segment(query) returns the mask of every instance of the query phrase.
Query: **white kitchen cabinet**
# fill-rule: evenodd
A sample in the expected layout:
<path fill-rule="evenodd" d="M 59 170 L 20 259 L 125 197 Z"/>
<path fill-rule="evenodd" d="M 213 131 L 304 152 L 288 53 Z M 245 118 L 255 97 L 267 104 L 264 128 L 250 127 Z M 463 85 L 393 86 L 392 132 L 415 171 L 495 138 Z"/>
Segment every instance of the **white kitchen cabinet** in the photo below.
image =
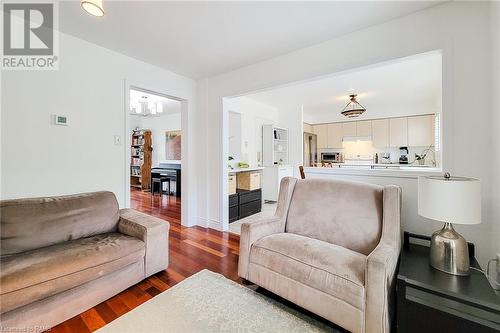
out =
<path fill-rule="evenodd" d="M 393 118 L 389 119 L 389 129 L 390 147 L 397 147 L 408 146 L 408 131 L 407 118 L 405 117 L 403 118 Z"/>
<path fill-rule="evenodd" d="M 342 123 L 342 128 L 343 136 L 346 137 L 353 137 L 357 135 L 356 130 L 357 132 L 356 126 L 356 122 L 344 122 L 346 123 Z"/>
<path fill-rule="evenodd" d="M 381 148 L 385 148 L 389 147 L 389 120 L 387 119 L 379 119 L 377 120 L 372 120 L 372 142 L 374 147 Z"/>
<path fill-rule="evenodd" d="M 408 146 L 417 147 L 429 146 L 434 144 L 434 123 L 435 115 L 425 115 L 423 116 L 408 117 Z"/>
<path fill-rule="evenodd" d="M 327 124 L 321 124 L 317 125 L 313 125 L 313 133 L 317 135 L 317 148 L 320 149 L 327 148 L 328 146 L 328 139 Z"/>
<path fill-rule="evenodd" d="M 277 201 L 278 199 L 279 190 L 281 179 L 285 177 L 293 177 L 293 166 L 272 166 L 268 167 L 265 167 L 263 171 L 262 191 L 263 201 Z"/>
<path fill-rule="evenodd" d="M 331 123 L 327 125 L 327 147 L 330 148 L 342 148 L 342 141 L 343 135 L 342 124 L 340 123 Z"/>
<path fill-rule="evenodd" d="M 372 135 L 372 122 L 369 120 L 365 120 L 367 121 L 357 121 L 356 124 L 356 135 L 362 137 L 371 137 Z"/>

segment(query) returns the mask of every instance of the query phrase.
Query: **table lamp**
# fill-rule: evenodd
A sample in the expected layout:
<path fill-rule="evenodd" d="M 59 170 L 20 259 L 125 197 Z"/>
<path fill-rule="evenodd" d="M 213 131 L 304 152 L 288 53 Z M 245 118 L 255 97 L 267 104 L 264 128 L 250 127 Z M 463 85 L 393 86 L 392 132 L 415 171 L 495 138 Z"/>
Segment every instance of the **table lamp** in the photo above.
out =
<path fill-rule="evenodd" d="M 470 178 L 458 177 L 452 177 L 447 172 L 444 177 L 430 176 L 418 178 L 418 214 L 429 219 L 445 222 L 442 229 L 433 233 L 431 238 L 430 255 L 430 265 L 438 270 L 455 275 L 468 275 L 470 265 L 467 241 L 453 229 L 452 223 L 461 224 L 481 224 L 481 188 L 479 180 Z"/>

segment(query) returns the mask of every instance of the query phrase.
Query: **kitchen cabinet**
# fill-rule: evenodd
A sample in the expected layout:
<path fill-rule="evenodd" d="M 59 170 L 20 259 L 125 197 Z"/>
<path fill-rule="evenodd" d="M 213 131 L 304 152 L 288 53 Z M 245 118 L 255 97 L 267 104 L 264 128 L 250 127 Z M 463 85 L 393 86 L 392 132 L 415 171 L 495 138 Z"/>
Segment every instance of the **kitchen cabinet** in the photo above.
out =
<path fill-rule="evenodd" d="M 326 148 L 328 147 L 328 143 L 327 124 L 321 124 L 317 125 L 313 125 L 313 133 L 317 135 L 317 148 L 320 149 Z"/>
<path fill-rule="evenodd" d="M 343 135 L 344 137 L 349 136 L 351 136 L 352 137 L 357 135 L 356 130 L 356 122 L 344 122 L 346 123 L 342 123 L 342 129 Z"/>
<path fill-rule="evenodd" d="M 330 148 L 343 148 L 342 143 L 343 133 L 342 124 L 340 123 L 331 123 L 327 125 L 327 147 Z"/>
<path fill-rule="evenodd" d="M 377 120 L 372 120 L 372 142 L 374 147 L 381 148 L 385 148 L 389 147 L 389 119 L 379 119 Z"/>
<path fill-rule="evenodd" d="M 369 120 L 365 120 L 367 121 L 357 121 L 356 124 L 356 135 L 358 136 L 367 137 L 371 137 L 372 135 L 372 122 Z"/>
<path fill-rule="evenodd" d="M 303 132 L 312 133 L 313 133 L 313 130 L 312 125 L 311 125 L 307 123 L 303 123 Z"/>
<path fill-rule="evenodd" d="M 389 119 L 389 139 L 390 137 L 389 143 L 390 147 L 397 147 L 408 146 L 408 133 L 407 118 L 405 117 L 403 118 L 393 118 Z"/>
<path fill-rule="evenodd" d="M 429 146 L 434 144 L 434 123 L 435 115 L 425 115 L 423 116 L 408 117 L 408 146 L 417 147 Z"/>

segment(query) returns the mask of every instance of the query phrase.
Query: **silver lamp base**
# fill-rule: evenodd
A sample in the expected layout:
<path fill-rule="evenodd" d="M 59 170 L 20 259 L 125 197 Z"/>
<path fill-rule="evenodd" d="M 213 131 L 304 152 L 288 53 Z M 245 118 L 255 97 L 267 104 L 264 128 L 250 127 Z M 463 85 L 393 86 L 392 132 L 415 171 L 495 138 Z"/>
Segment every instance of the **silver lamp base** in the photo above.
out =
<path fill-rule="evenodd" d="M 430 253 L 430 265 L 435 268 L 446 273 L 454 275 L 465 276 L 469 275 L 469 271 L 470 265 L 467 241 L 458 233 L 454 229 L 451 223 L 445 223 L 442 229 L 433 233 L 431 240 Z"/>

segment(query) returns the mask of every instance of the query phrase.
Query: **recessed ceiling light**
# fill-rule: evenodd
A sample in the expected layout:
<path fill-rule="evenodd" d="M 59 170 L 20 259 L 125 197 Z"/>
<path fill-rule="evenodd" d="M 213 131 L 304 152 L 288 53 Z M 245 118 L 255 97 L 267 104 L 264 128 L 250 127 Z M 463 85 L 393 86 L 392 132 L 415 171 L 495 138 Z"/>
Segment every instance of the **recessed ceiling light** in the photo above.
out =
<path fill-rule="evenodd" d="M 88 13 L 94 16 L 100 17 L 104 16 L 104 11 L 102 3 L 102 0 L 81 0 L 81 5 L 84 10 Z"/>

